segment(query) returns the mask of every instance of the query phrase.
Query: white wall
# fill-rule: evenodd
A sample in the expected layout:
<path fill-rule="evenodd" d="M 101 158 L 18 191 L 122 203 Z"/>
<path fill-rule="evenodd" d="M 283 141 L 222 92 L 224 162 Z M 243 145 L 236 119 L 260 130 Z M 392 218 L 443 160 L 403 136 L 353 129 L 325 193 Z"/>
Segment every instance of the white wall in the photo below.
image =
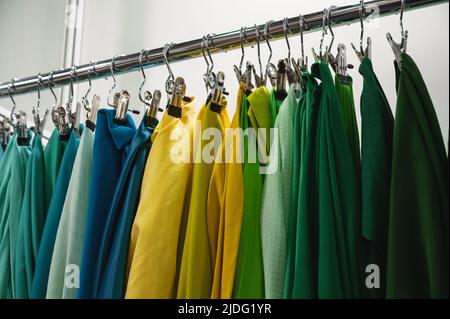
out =
<path fill-rule="evenodd" d="M 279 19 L 320 10 L 331 5 L 343 5 L 358 2 L 354 0 L 327 0 L 305 1 L 279 0 L 275 2 L 266 0 L 230 0 L 226 1 L 190 0 L 157 1 L 137 0 L 129 1 L 117 0 L 86 1 L 81 58 L 83 63 L 112 56 L 116 54 L 136 52 L 145 47 L 159 47 L 168 42 L 179 42 L 200 37 L 208 33 L 219 33 L 237 29 L 244 25 L 251 26 L 255 23 L 260 24 L 272 19 Z M 404 12 L 404 27 L 409 31 L 408 52 L 415 60 L 421 71 L 433 99 L 444 137 L 447 145 L 449 122 L 449 10 L 448 3 L 441 5 Z M 373 41 L 373 61 L 375 70 L 383 86 L 394 111 L 396 98 L 393 56 L 384 33 L 391 32 L 397 41 L 400 33 L 398 15 L 392 15 L 366 24 L 366 36 L 371 36 Z M 51 69 L 59 65 L 59 59 L 31 59 L 26 68 L 19 65 L 21 59 L 30 57 L 19 49 L 27 46 L 27 37 L 14 37 L 10 36 L 1 40 L 0 75 L 3 79 Z M 205 100 L 206 95 L 202 77 L 206 67 L 203 58 L 176 63 L 172 67 L 175 74 L 183 76 L 187 80 L 188 94 L 197 96 L 199 104 Z M 240 49 L 214 55 L 215 71 L 222 70 L 226 75 L 226 87 L 231 93 L 229 97 L 230 113 L 234 113 L 237 84 L 232 68 L 233 64 L 239 63 Z M 347 46 L 349 63 L 360 65 L 350 47 L 350 42 L 359 43 L 359 23 L 350 25 L 334 28 L 336 39 L 335 45 L 342 42 Z M 117 89 L 124 88 L 130 90 L 133 107 L 142 108 L 137 96 L 137 90 L 141 82 L 140 73 L 129 73 L 117 77 L 118 82 Z M 165 66 L 147 70 L 147 88 L 163 90 L 167 72 Z M 44 25 L 35 24 L 34 32 L 40 35 L 41 41 L 51 42 L 59 49 L 63 44 L 54 44 L 59 38 L 54 35 L 55 31 Z M 36 3 L 31 0 L 1 0 L 1 11 L 8 10 L 9 24 L 13 23 L 13 17 L 20 16 L 20 11 L 9 9 L 17 2 Z M 92 92 L 100 94 L 104 103 L 112 81 L 100 79 L 94 82 Z M 359 99 L 362 83 L 357 67 L 349 72 L 354 78 L 354 86 L 357 114 L 359 119 Z M 288 53 L 283 39 L 272 44 L 274 54 L 272 61 L 285 57 Z M 319 47 L 320 31 L 305 35 L 306 52 L 310 57 L 310 46 Z M 299 56 L 299 37 L 295 36 L 290 39 L 293 57 Z M 257 64 L 256 49 L 247 48 L 246 58 Z M 44 10 L 28 10 L 29 19 L 38 19 Z M 15 64 L 14 60 L 5 62 L 4 47 L 14 51 L 5 56 L 21 58 Z M 33 50 L 39 55 L 46 55 L 45 46 L 36 43 Z M 57 6 L 48 9 L 55 14 L 64 14 L 64 9 Z M 262 43 L 263 64 L 268 54 L 266 46 Z M 2 18 L 5 14 L 0 13 L 0 29 L 4 30 L 5 24 Z M 0 100 L 0 105 L 9 105 L 9 100 Z M 80 88 L 80 94 L 88 87 L 83 84 Z M 3 71 L 4 64 L 8 64 L 7 72 Z M 52 34 L 42 35 L 51 30 Z M 51 4 L 56 1 L 45 0 Z M 18 32 L 27 33 L 19 28 Z"/>
<path fill-rule="evenodd" d="M 60 66 L 63 47 L 65 12 L 65 1 L 59 0 L 0 0 L 0 82 L 48 71 Z M 36 104 L 36 92 L 15 97 L 18 110 L 23 110 L 27 112 L 29 121 L 32 121 L 31 107 Z M 41 113 L 47 105 L 52 105 L 53 101 L 48 91 L 43 92 L 41 102 Z M 12 108 L 12 104 L 8 96 L 7 98 L 0 98 L 0 106 L 3 110 Z M 52 122 L 50 117 L 47 121 L 47 127 L 51 128 Z"/>

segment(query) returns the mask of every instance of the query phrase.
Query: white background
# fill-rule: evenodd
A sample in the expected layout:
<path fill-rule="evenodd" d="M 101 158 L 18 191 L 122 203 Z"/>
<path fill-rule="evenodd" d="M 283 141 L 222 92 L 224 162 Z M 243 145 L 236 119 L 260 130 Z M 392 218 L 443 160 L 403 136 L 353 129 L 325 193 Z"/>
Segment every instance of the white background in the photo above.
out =
<path fill-rule="evenodd" d="M 225 1 L 187 0 L 158 1 L 154 0 L 86 0 L 81 48 L 81 63 L 108 58 L 116 54 L 137 52 L 146 47 L 159 47 L 169 42 L 180 42 L 201 37 L 209 33 L 221 33 L 264 22 L 322 10 L 331 5 L 355 4 L 356 0 L 326 0 L 304 1 L 280 0 L 276 1 L 260 0 L 229 0 Z M 65 0 L 0 0 L 0 81 L 6 81 L 14 77 L 20 77 L 48 71 L 60 66 L 65 18 Z M 404 27 L 409 31 L 408 52 L 419 66 L 433 100 L 444 138 L 447 146 L 449 122 L 449 8 L 448 3 L 430 7 L 406 11 L 404 15 Z M 372 57 L 375 70 L 395 113 L 395 77 L 392 52 L 385 37 L 386 32 L 391 32 L 395 40 L 400 40 L 399 15 L 391 15 L 366 24 L 366 36 L 371 36 L 373 43 Z M 359 63 L 350 46 L 351 41 L 358 45 L 360 28 L 359 22 L 335 28 L 335 50 L 338 43 L 343 43 L 348 47 L 347 61 L 357 66 L 348 72 L 353 76 L 357 117 L 359 122 L 359 99 L 363 80 L 357 70 Z M 187 94 L 196 96 L 199 109 L 206 96 L 202 75 L 206 68 L 203 58 L 173 64 L 172 68 L 176 76 L 183 76 L 187 82 Z M 213 55 L 216 71 L 223 70 L 226 75 L 226 88 L 230 92 L 229 101 L 230 116 L 234 113 L 236 92 L 238 85 L 232 66 L 240 61 L 240 50 Z M 142 79 L 140 73 L 135 72 L 116 77 L 118 81 L 117 89 L 128 89 L 131 94 L 131 107 L 143 109 L 136 93 Z M 148 80 L 146 88 L 163 90 L 167 72 L 164 66 L 146 70 Z M 36 103 L 36 93 L 30 93 L 16 98 L 18 108 L 27 111 L 31 119 L 31 106 Z M 104 103 L 111 84 L 111 79 L 94 81 L 92 93 L 100 94 Z M 320 31 L 305 34 L 306 52 L 312 62 L 310 47 L 319 48 Z M 287 56 L 286 44 L 283 39 L 272 43 L 274 62 Z M 298 57 L 300 53 L 298 35 L 290 38 L 292 56 Z M 247 48 L 245 57 L 257 65 L 256 48 Z M 42 105 L 51 105 L 53 101 L 49 91 L 43 91 Z M 0 106 L 11 109 L 9 98 L 0 98 Z M 262 43 L 263 65 L 268 55 L 267 47 Z M 88 87 L 83 83 L 78 90 L 81 94 Z M 51 130 L 53 125 L 49 118 L 46 129 Z M 135 116 L 136 123 L 140 122 L 140 116 Z"/>

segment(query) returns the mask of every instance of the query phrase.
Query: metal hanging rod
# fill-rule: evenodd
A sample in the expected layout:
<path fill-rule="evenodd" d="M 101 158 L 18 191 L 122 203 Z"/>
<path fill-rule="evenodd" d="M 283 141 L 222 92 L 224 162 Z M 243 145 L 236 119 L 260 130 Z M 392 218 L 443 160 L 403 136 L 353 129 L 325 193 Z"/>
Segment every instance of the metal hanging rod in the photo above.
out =
<path fill-rule="evenodd" d="M 87 80 L 89 75 L 90 79 L 103 78 L 111 75 L 110 66 L 113 59 L 107 59 L 91 64 L 84 64 L 76 67 L 76 73 L 75 82 L 79 83 Z M 170 62 L 180 61 L 202 56 L 202 38 L 175 44 L 171 48 L 168 56 Z M 209 38 L 209 47 L 211 53 L 231 50 L 240 47 L 241 31 L 238 30 L 215 35 Z M 39 75 L 35 75 L 23 78 L 12 80 L 0 83 L 0 96 L 8 96 L 8 88 L 11 94 L 19 94 L 35 90 L 39 82 Z M 330 18 L 332 23 L 337 25 L 351 22 L 360 18 L 360 3 L 357 4 L 337 7 L 332 10 Z M 374 0 L 364 4 L 366 17 L 375 11 L 381 15 L 393 13 L 400 10 L 402 0 Z M 119 56 L 114 61 L 114 75 L 139 69 L 140 65 L 139 58 L 140 52 Z M 148 68 L 164 64 L 163 53 L 163 47 L 149 50 L 142 60 L 144 67 Z M 303 15 L 306 27 L 305 32 L 309 32 L 322 27 L 323 11 Z M 72 67 L 54 72 L 52 82 L 56 85 L 65 85 L 70 83 L 70 79 L 73 74 Z M 406 8 L 414 8 L 445 3 L 449 0 L 406 0 Z M 272 40 L 278 39 L 284 36 L 283 20 L 272 22 L 268 30 Z M 287 19 L 291 34 L 296 34 L 300 32 L 299 16 Z M 246 40 L 243 45 L 249 46 L 256 43 L 256 31 L 253 27 L 246 30 Z M 41 74 L 40 81 L 41 89 L 48 88 L 50 72 Z M 261 33 L 265 25 L 258 25 L 258 29 Z"/>

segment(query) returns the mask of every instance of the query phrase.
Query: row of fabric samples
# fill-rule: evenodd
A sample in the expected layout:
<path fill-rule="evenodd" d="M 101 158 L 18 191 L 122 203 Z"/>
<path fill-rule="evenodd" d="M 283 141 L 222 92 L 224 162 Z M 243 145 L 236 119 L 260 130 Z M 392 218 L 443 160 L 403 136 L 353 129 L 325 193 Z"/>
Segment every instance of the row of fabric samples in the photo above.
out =
<path fill-rule="evenodd" d="M 127 91 L 120 92 L 112 105 L 117 109 L 99 109 L 97 120 L 66 131 L 66 139 L 56 128 L 44 151 L 38 135 L 29 134 L 29 145 L 19 145 L 16 133 L 10 140 L 0 165 L 1 226 L 0 293 L 2 298 L 345 298 L 448 297 L 448 162 L 436 115 L 425 85 L 412 59 L 404 51 L 396 62 L 398 98 L 395 123 L 382 89 L 373 71 L 370 58 L 362 52 L 360 69 L 364 82 L 361 100 L 362 128 L 361 156 L 353 99 L 352 80 L 326 51 L 308 71 L 305 63 L 293 63 L 283 60 L 269 72 L 251 79 L 255 69 L 249 62 L 244 73 L 237 72 L 240 83 L 234 116 L 230 122 L 222 80 L 206 85 L 211 95 L 195 115 L 195 97 L 185 95 L 186 85 L 181 77 L 172 82 L 174 88 L 160 123 L 147 112 L 138 128 L 127 113 L 117 110 L 129 101 Z M 192 147 L 208 128 L 215 128 L 225 136 L 212 162 L 205 161 L 202 154 L 209 141 L 200 139 L 200 145 Z M 266 131 L 263 143 L 257 137 L 223 134 L 227 128 Z M 329 61 L 337 73 L 333 81 Z M 270 92 L 265 85 L 269 78 L 273 88 Z M 232 149 L 231 158 L 227 158 L 227 147 Z M 220 71 L 213 79 L 224 79 Z M 173 138 L 174 132 L 182 132 L 178 139 Z M 275 162 L 276 170 L 268 169 Z"/>
<path fill-rule="evenodd" d="M 151 137 L 158 123 L 156 116 L 161 95 L 159 91 L 145 93 L 145 97 L 138 95 L 147 108 L 138 128 L 128 113 L 129 93 L 124 90 L 114 94 L 114 101 L 108 103 L 112 108 L 99 109 L 100 99 L 96 94 L 90 104 L 87 99 L 88 90 L 76 107 L 71 93 L 67 104 L 60 106 L 51 86 L 55 102 L 51 112 L 55 127 L 44 150 L 42 142 L 42 130 L 50 108 L 40 118 L 39 107 L 33 109 L 36 127 L 27 128 L 25 112 L 21 111 L 7 120 L 14 128 L 0 162 L 0 211 L 1 217 L 0 240 L 0 298 L 26 299 L 31 298 L 76 298 L 83 292 L 81 282 L 90 282 L 95 264 L 100 262 L 100 258 L 92 261 L 95 257 L 103 257 L 101 265 L 109 268 L 108 276 L 124 276 L 126 269 L 126 255 L 128 250 L 129 232 L 139 199 L 139 193 L 144 167 L 152 144 Z M 118 280 L 107 281 L 106 289 L 114 289 L 116 285 L 121 286 Z M 82 104 L 86 111 L 86 122 L 80 125 L 80 115 Z"/>
<path fill-rule="evenodd" d="M 361 98 L 361 150 L 353 100 L 352 79 L 347 73 L 347 65 L 341 65 L 328 52 L 318 57 L 310 72 L 303 72 L 304 89 L 298 100 L 292 86 L 281 106 L 274 125 L 279 129 L 278 153 L 269 158 L 279 164 L 276 173 L 266 177 L 262 194 L 260 247 L 248 248 L 255 255 L 250 259 L 239 259 L 236 274 L 239 286 L 235 287 L 235 296 L 249 298 L 449 298 L 448 161 L 440 128 L 431 99 L 418 68 L 403 47 L 396 52 L 397 100 L 395 121 L 382 88 L 373 70 L 369 49 L 357 53 L 361 61 L 359 72 L 363 78 L 363 88 Z M 254 185 L 254 181 L 247 180 L 244 170 L 244 212 L 239 257 L 248 234 L 244 232 L 250 220 L 246 219 L 246 183 Z M 269 109 L 280 103 L 270 97 Z M 336 72 L 334 81 L 328 63 Z M 338 55 L 346 50 L 339 44 Z"/>

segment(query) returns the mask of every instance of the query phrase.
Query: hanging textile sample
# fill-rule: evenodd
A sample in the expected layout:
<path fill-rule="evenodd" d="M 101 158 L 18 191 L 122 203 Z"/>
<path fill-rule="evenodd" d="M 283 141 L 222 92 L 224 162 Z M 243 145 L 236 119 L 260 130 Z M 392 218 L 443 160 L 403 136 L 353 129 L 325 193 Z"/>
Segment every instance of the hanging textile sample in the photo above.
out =
<path fill-rule="evenodd" d="M 208 191 L 213 170 L 214 162 L 220 145 L 220 141 L 215 140 L 216 136 L 209 135 L 208 130 L 216 129 L 220 136 L 224 136 L 225 129 L 230 126 L 229 116 L 226 108 L 228 103 L 223 95 L 219 104 L 209 101 L 203 106 L 198 115 L 197 120 L 199 124 L 198 131 L 194 132 L 194 143 L 200 144 L 195 146 L 194 161 L 192 177 L 192 186 L 185 241 L 182 256 L 180 273 L 178 286 L 177 297 L 182 299 L 189 298 L 209 298 L 211 294 L 212 282 L 212 263 L 213 253 L 210 249 L 209 233 L 215 233 L 218 226 L 218 221 L 210 219 L 207 209 Z M 211 145 L 214 147 L 210 150 Z"/>
<path fill-rule="evenodd" d="M 115 118 L 116 110 L 110 109 L 100 109 L 98 112 L 95 132 L 93 158 L 92 174 L 90 182 L 91 184 L 90 188 L 87 221 L 80 270 L 80 288 L 78 291 L 78 299 L 94 298 L 97 292 L 98 285 L 100 278 L 98 263 L 99 247 L 107 217 L 122 168 L 127 155 L 127 147 L 130 143 L 136 131 L 135 125 L 130 115 L 126 114 L 125 119 L 123 123 L 116 123 Z"/>
<path fill-rule="evenodd" d="M 225 159 L 225 162 L 215 162 L 209 187 L 207 208 L 208 216 L 208 225 L 216 225 L 216 227 L 210 226 L 208 228 L 211 251 L 212 271 L 213 269 L 211 299 L 229 299 L 232 297 L 237 255 L 238 251 L 242 216 L 243 202 L 242 151 L 241 150 L 242 142 L 240 132 L 240 118 L 242 115 L 242 105 L 247 98 L 247 94 L 244 83 L 241 83 L 238 90 L 236 109 L 230 127 L 232 130 L 229 134 L 225 134 L 220 150 L 219 157 Z"/>
<path fill-rule="evenodd" d="M 127 284 L 125 298 L 176 298 L 176 288 L 181 256 L 181 248 L 183 244 L 183 232 L 189 207 L 189 189 L 191 185 L 192 164 L 191 147 L 195 115 L 195 99 L 191 97 L 184 97 L 181 106 L 180 119 L 165 112 L 160 123 L 152 136 L 153 144 L 146 165 L 141 190 L 141 198 L 136 215 L 132 228 L 128 258 Z M 178 140 L 171 138 L 171 134 L 177 134 Z"/>
<path fill-rule="evenodd" d="M 262 130 L 269 132 L 270 128 L 270 112 L 269 107 L 270 93 L 266 87 L 259 87 L 252 92 L 245 101 L 249 102 L 248 110 L 241 119 L 241 128 L 245 131 L 250 127 L 254 130 L 254 134 L 244 136 L 244 154 L 243 175 L 244 197 L 242 222 L 236 268 L 234 289 L 233 294 L 233 298 L 264 298 L 264 279 L 261 240 L 260 221 L 261 205 L 263 182 L 263 176 L 260 172 L 260 158 L 266 159 L 269 152 L 270 133 L 266 133 L 265 138 L 259 134 Z M 242 110 L 245 112 L 245 105 Z"/>
<path fill-rule="evenodd" d="M 45 225 L 43 229 L 41 242 L 37 258 L 31 293 L 31 298 L 40 299 L 45 298 L 46 294 L 49 273 L 53 250 L 59 223 L 73 167 L 80 140 L 74 130 L 72 130 L 62 158 L 60 167 L 55 184 L 54 191 L 49 206 L 46 218 Z"/>
<path fill-rule="evenodd" d="M 100 279 L 96 297 L 99 298 L 113 298 L 118 299 L 124 297 L 126 284 L 125 280 L 130 236 L 132 226 L 139 202 L 141 185 L 146 162 L 152 145 L 151 138 L 153 132 L 158 123 L 157 119 L 148 117 L 145 115 L 140 124 L 132 141 L 128 147 L 126 160 L 119 178 L 110 211 L 109 211 L 102 238 L 98 257 L 99 261 L 99 269 Z"/>
<path fill-rule="evenodd" d="M 278 299 L 282 297 L 284 279 L 286 256 L 286 243 L 287 221 L 290 200 L 292 181 L 293 138 L 294 134 L 293 122 L 295 109 L 298 105 L 298 100 L 296 96 L 294 84 L 292 84 L 284 101 L 279 108 L 279 112 L 273 125 L 278 132 L 278 144 L 274 148 L 272 145 L 269 161 L 269 165 L 273 165 L 274 172 L 266 176 L 263 192 L 263 196 L 261 214 L 261 230 L 262 246 L 264 269 L 265 297 Z"/>
<path fill-rule="evenodd" d="M 318 211 L 316 174 L 317 116 L 320 105 L 321 90 L 313 76 L 309 73 L 304 73 L 302 77 L 305 88 L 294 114 L 294 127 L 292 191 L 288 221 L 287 234 L 286 270 L 283 293 L 283 298 L 318 298 L 318 291 L 317 275 L 318 269 Z"/>
<path fill-rule="evenodd" d="M 48 278 L 46 297 L 48 299 L 75 299 L 80 282 L 79 283 L 80 268 L 88 205 L 88 199 L 92 169 L 93 149 L 94 133 L 86 127 L 83 131 L 73 167 L 59 223 L 54 245 Z"/>
<path fill-rule="evenodd" d="M 386 267 L 389 214 L 391 165 L 392 161 L 392 147 L 394 120 L 389 104 L 381 86 L 374 72 L 370 58 L 366 58 L 361 61 L 359 71 L 364 79 L 361 97 L 361 180 L 362 204 L 362 234 L 369 244 L 367 265 L 378 265 L 380 272 L 380 286 L 369 290 L 368 295 L 372 298 L 384 298 L 386 290 Z"/>
<path fill-rule="evenodd" d="M 29 145 L 19 145 L 17 133 L 14 134 L 10 140 L 6 149 L 0 169 L 0 270 L 0 298 L 14 298 L 15 274 L 16 241 L 21 209 L 25 186 L 27 163 L 31 153 L 31 147 L 34 137 L 34 133 L 28 132 Z"/>
<path fill-rule="evenodd" d="M 404 53 L 401 56 L 401 67 L 396 64 L 397 78 L 397 104 L 394 128 L 389 225 L 387 267 L 387 298 L 448 298 L 449 294 L 449 180 L 448 161 L 446 157 L 445 148 L 437 117 L 425 83 L 417 66 L 408 54 Z"/>

